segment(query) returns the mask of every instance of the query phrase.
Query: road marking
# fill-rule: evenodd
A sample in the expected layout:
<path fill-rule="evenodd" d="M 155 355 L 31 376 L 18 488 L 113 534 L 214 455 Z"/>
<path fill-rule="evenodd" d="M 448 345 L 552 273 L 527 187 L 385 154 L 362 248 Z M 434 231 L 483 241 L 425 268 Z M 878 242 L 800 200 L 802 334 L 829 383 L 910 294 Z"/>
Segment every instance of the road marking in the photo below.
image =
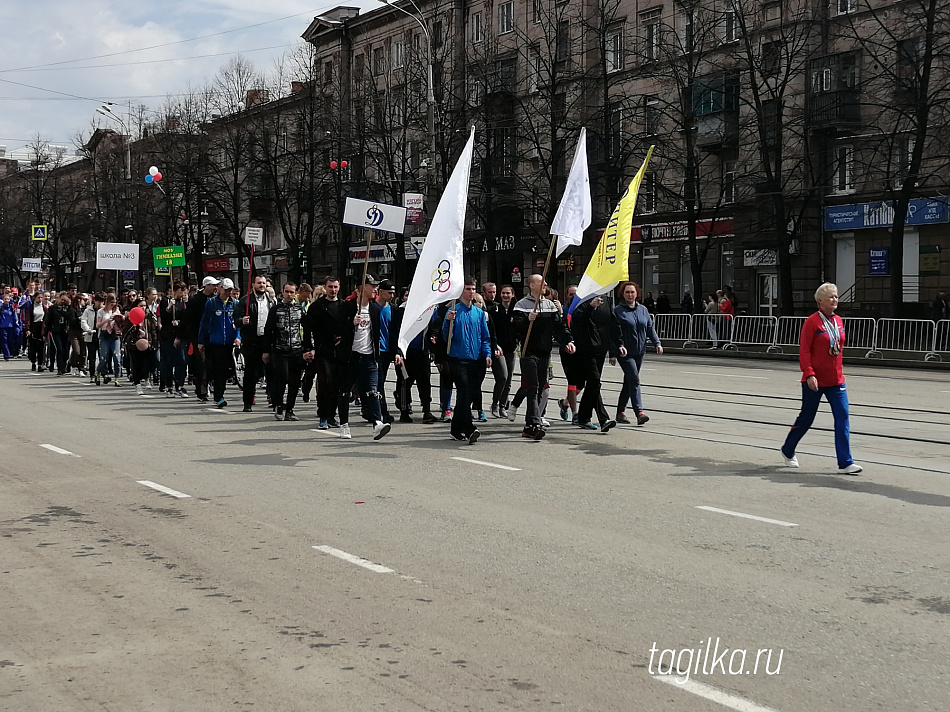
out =
<path fill-rule="evenodd" d="M 46 449 L 58 454 L 79 457 L 81 457 L 69 451 L 55 446 L 50 444 L 40 444 L 39 446 Z"/>
<path fill-rule="evenodd" d="M 222 408 L 218 408 L 216 407 L 212 408 L 208 407 L 210 408 L 206 408 L 206 410 L 212 412 L 216 412 L 230 414 L 233 412 L 229 411 Z"/>
<path fill-rule="evenodd" d="M 191 495 L 186 494 L 147 480 L 136 481 L 138 483 L 168 495 L 178 498 L 191 498 Z"/>
<path fill-rule="evenodd" d="M 377 564 L 365 559 L 326 545 L 312 546 L 312 548 L 377 573 L 396 573 L 393 569 Z"/>
<path fill-rule="evenodd" d="M 331 430 L 332 429 L 327 429 L 311 428 L 310 431 L 320 433 L 337 436 L 339 435 L 339 429 Z"/>
<path fill-rule="evenodd" d="M 496 468 L 509 471 L 521 471 L 521 468 L 514 467 L 477 460 L 461 457 L 451 457 L 451 459 L 464 462 Z"/>
<path fill-rule="evenodd" d="M 722 377 L 729 377 L 753 379 L 757 379 L 768 380 L 768 377 L 760 376 L 753 376 L 733 374 L 702 372 L 683 371 L 684 374 L 698 375 Z"/>
<path fill-rule="evenodd" d="M 795 527 L 799 524 L 757 516 L 718 508 L 709 506 L 695 506 L 699 509 L 734 516 L 787 527 Z"/>
<path fill-rule="evenodd" d="M 678 682 L 674 675 L 661 674 L 652 676 L 654 680 L 659 681 L 739 712 L 779 712 L 773 708 L 761 705 L 742 697 L 725 692 L 714 687 L 694 680 L 689 679 L 682 683 Z"/>

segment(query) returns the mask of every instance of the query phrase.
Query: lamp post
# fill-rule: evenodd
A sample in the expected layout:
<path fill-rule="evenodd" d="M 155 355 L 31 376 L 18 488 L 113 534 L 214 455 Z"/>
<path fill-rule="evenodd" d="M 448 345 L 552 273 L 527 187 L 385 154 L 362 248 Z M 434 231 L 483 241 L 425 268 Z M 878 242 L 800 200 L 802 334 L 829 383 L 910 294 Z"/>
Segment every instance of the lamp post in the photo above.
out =
<path fill-rule="evenodd" d="M 118 122 L 120 126 L 125 132 L 124 139 L 126 151 L 125 162 L 125 180 L 131 180 L 131 158 L 130 154 L 131 134 L 129 126 L 117 115 L 113 112 L 107 103 L 96 109 L 97 113 L 112 119 Z"/>

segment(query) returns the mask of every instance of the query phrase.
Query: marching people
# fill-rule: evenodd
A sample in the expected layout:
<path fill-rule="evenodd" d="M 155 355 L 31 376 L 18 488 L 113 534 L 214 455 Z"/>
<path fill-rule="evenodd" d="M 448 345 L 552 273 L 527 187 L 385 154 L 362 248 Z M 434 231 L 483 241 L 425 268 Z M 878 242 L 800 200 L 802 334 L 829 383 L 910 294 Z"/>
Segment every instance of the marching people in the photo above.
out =
<path fill-rule="evenodd" d="M 380 333 L 380 309 L 374 298 L 376 291 L 377 283 L 373 275 L 366 275 L 364 283 L 357 289 L 355 299 L 345 301 L 341 310 L 341 322 L 342 332 L 339 349 L 345 360 L 345 364 L 338 408 L 340 417 L 340 437 L 346 439 L 352 438 L 349 422 L 349 407 L 354 383 L 373 428 L 373 440 L 379 440 L 391 431 L 391 424 L 383 422 L 378 389 L 378 371 L 377 362 L 379 355 Z"/>
<path fill-rule="evenodd" d="M 206 304 L 215 294 L 221 281 L 211 276 L 206 276 L 202 281 L 202 287 L 191 296 L 187 303 L 185 314 L 184 333 L 188 340 L 191 357 L 191 365 L 196 395 L 199 401 L 208 402 L 208 372 L 206 355 L 202 349 L 198 348 L 200 341 L 200 330 Z"/>
<path fill-rule="evenodd" d="M 129 357 L 130 369 L 130 379 L 135 388 L 136 394 L 140 396 L 145 394 L 143 384 L 149 382 L 155 351 L 158 346 L 158 324 L 157 317 L 148 310 L 148 305 L 145 299 L 139 298 L 127 316 L 128 325 L 122 339 Z"/>
<path fill-rule="evenodd" d="M 715 315 L 720 313 L 718 298 L 716 293 L 710 293 L 707 297 L 704 303 L 704 313 L 706 316 L 707 331 L 712 343 L 711 349 L 718 349 L 718 337 L 716 319 Z"/>
<path fill-rule="evenodd" d="M 578 393 L 584 390 L 586 384 L 577 365 L 576 354 L 569 353 L 563 347 L 558 350 L 564 376 L 567 383 L 567 397 L 558 401 L 561 420 L 568 420 L 569 412 L 572 424 L 578 424 Z M 566 323 L 568 323 L 567 311 L 572 303 L 577 290 L 577 285 L 570 285 L 567 289 L 563 305 L 554 297 L 555 303 L 560 306 Z"/>
<path fill-rule="evenodd" d="M 0 299 L 0 350 L 5 361 L 9 361 L 15 355 L 16 349 L 15 345 L 17 336 L 18 326 L 18 314 L 12 302 L 11 294 L 5 292 Z"/>
<path fill-rule="evenodd" d="M 78 325 L 79 317 L 67 292 L 63 292 L 58 297 L 57 303 L 47 309 L 45 315 L 45 332 L 52 337 L 52 341 L 55 352 L 55 363 L 58 376 L 65 375 L 68 363 L 69 350 L 70 346 L 69 335 L 74 326 Z"/>
<path fill-rule="evenodd" d="M 98 385 L 103 382 L 107 384 L 114 378 L 115 385 L 119 387 L 122 374 L 120 346 L 124 317 L 118 306 L 116 297 L 114 293 L 108 293 L 102 307 L 96 313 L 96 328 L 98 332 L 99 350 L 99 363 L 97 368 L 96 383 Z"/>
<path fill-rule="evenodd" d="M 480 392 L 486 369 L 491 367 L 491 342 L 486 312 L 474 304 L 476 293 L 475 278 L 467 277 L 461 297 L 454 307 L 448 310 L 442 328 L 442 333 L 448 344 L 448 362 L 456 392 L 456 406 L 451 423 L 451 436 L 458 441 L 467 440 L 469 444 L 474 444 L 481 434 L 473 422 L 471 405 L 476 391 Z"/>
<path fill-rule="evenodd" d="M 313 335 L 314 341 L 317 381 L 317 415 L 319 429 L 338 428 L 339 424 L 336 418 L 343 381 L 345 362 L 341 348 L 342 337 L 344 330 L 342 309 L 343 301 L 339 299 L 340 283 L 339 279 L 329 275 L 324 282 L 324 294 L 315 300 L 307 310 L 305 319 Z"/>
<path fill-rule="evenodd" d="M 296 283 L 288 282 L 282 288 L 282 299 L 268 310 L 267 320 L 262 338 L 262 362 L 271 364 L 273 386 L 270 390 L 275 407 L 274 415 L 277 420 L 298 421 L 294 410 L 304 367 L 314 356 L 312 336 L 304 318 L 305 312 L 302 304 L 297 299 Z M 250 408 L 245 404 L 245 412 Z M 266 285 L 263 293 L 266 297 Z"/>
<path fill-rule="evenodd" d="M 198 343 L 198 351 L 203 353 L 214 400 L 217 408 L 221 409 L 229 405 L 224 396 L 227 383 L 233 364 L 233 349 L 235 345 L 236 335 L 233 320 L 233 315 L 235 303 L 230 293 L 234 286 L 231 279 L 226 278 L 218 284 L 218 292 L 206 302 L 199 326 Z"/>
<path fill-rule="evenodd" d="M 620 355 L 618 345 L 621 340 L 620 325 L 603 298 L 597 295 L 593 299 L 580 303 L 573 312 L 570 326 L 576 347 L 575 361 L 577 370 L 585 384 L 577 413 L 577 425 L 583 429 L 594 430 L 598 429 L 591 421 L 594 412 L 596 411 L 601 431 L 606 433 L 618 424 L 610 418 L 603 402 L 601 390 L 602 373 L 606 357 L 611 351 L 614 356 Z"/>
<path fill-rule="evenodd" d="M 862 467 L 854 462 L 850 449 L 849 405 L 843 370 L 843 349 L 846 339 L 843 320 L 835 312 L 838 306 L 838 289 L 834 283 L 822 283 L 815 292 L 818 310 L 806 319 L 800 334 L 799 358 L 801 371 L 802 408 L 781 449 L 785 466 L 798 469 L 799 463 L 795 453 L 799 443 L 813 423 L 823 395 L 828 401 L 834 417 L 835 446 L 838 469 L 841 474 L 857 475 L 863 471 Z"/>
<path fill-rule="evenodd" d="M 380 400 L 382 418 L 384 422 L 390 423 L 394 422 L 394 418 L 390 413 L 385 392 L 385 386 L 388 376 L 390 366 L 393 362 L 394 356 L 390 347 L 393 342 L 391 326 L 394 304 L 395 286 L 388 278 L 380 283 L 377 292 L 376 302 L 380 312 L 380 336 L 378 366 L 378 389 Z"/>
<path fill-rule="evenodd" d="M 648 340 L 654 344 L 658 355 L 663 355 L 663 349 L 653 323 L 653 319 L 646 307 L 637 301 L 640 293 L 639 285 L 629 281 L 621 284 L 619 292 L 620 302 L 614 309 L 614 314 L 620 324 L 621 337 L 617 347 L 619 359 L 611 358 L 612 365 L 618 361 L 624 374 L 624 380 L 617 406 L 616 422 L 626 424 L 631 422 L 625 413 L 627 404 L 632 402 L 637 424 L 643 425 L 650 420 L 643 410 L 640 380 L 640 374 Z"/>
<path fill-rule="evenodd" d="M 270 312 L 276 304 L 268 295 L 266 278 L 262 275 L 256 275 L 248 298 L 236 303 L 233 317 L 236 330 L 235 346 L 239 347 L 244 359 L 243 412 L 251 412 L 255 401 L 257 385 L 264 372 L 265 364 L 262 357 L 266 350 L 265 332 Z"/>
<path fill-rule="evenodd" d="M 86 357 L 85 369 L 89 376 L 90 382 L 94 382 L 98 351 L 98 331 L 96 327 L 96 313 L 103 303 L 100 294 L 95 294 L 87 303 L 81 315 L 81 321 L 82 335 Z"/>
<path fill-rule="evenodd" d="M 413 423 L 411 415 L 411 401 L 410 388 L 415 384 L 423 411 L 423 424 L 434 424 L 438 420 L 431 410 L 431 363 L 426 330 L 422 329 L 409 343 L 406 353 L 399 356 L 401 363 L 397 363 L 395 403 L 400 412 L 399 423 Z M 391 328 L 390 349 L 395 361 L 398 352 L 398 340 L 405 311 L 405 299 L 395 311 Z"/>
<path fill-rule="evenodd" d="M 187 372 L 186 364 L 184 323 L 186 314 L 186 300 L 187 286 L 181 282 L 175 282 L 173 295 L 167 296 L 162 300 L 159 309 L 160 365 L 162 372 L 162 380 L 165 385 L 167 398 L 177 397 L 186 398 L 187 394 L 184 389 Z"/>
<path fill-rule="evenodd" d="M 510 370 L 506 347 L 511 347 L 510 336 L 511 309 L 513 293 L 509 290 L 510 294 L 506 304 L 495 300 L 498 295 L 497 285 L 493 282 L 487 282 L 482 285 L 482 294 L 485 304 L 484 308 L 488 316 L 490 332 L 494 337 L 494 349 L 492 355 L 491 366 L 494 382 L 490 412 L 495 417 L 507 417 L 505 410 L 507 399 L 506 386 L 510 387 Z M 513 365 L 513 347 L 511 357 Z"/>
<path fill-rule="evenodd" d="M 517 302 L 514 309 L 513 324 L 521 344 L 521 359 L 522 386 L 526 395 L 526 423 L 521 437 L 536 440 L 542 439 L 545 435 L 542 417 L 545 408 L 549 386 L 548 375 L 552 344 L 555 340 L 570 354 L 574 354 L 575 346 L 563 318 L 560 308 L 552 301 L 543 297 L 544 281 L 541 275 L 534 274 L 527 278 L 528 295 Z M 509 420 L 517 411 L 513 404 L 509 414 Z M 531 332 L 528 340 L 529 327 Z"/>

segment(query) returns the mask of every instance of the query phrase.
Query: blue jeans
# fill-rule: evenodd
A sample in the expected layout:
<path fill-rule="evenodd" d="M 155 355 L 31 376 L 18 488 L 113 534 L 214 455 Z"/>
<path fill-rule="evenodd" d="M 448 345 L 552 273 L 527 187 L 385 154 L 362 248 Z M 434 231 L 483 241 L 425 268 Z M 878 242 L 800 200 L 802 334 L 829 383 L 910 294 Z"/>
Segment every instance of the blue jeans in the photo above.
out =
<path fill-rule="evenodd" d="M 120 353 L 120 340 L 118 336 L 100 332 L 99 343 L 99 363 L 96 371 L 101 375 L 106 375 L 109 371 L 111 366 L 115 378 L 121 377 L 122 373 Z"/>
<path fill-rule="evenodd" d="M 624 374 L 624 381 L 621 389 L 617 407 L 618 412 L 625 411 L 627 403 L 632 400 L 635 413 L 640 413 L 642 409 L 642 399 L 639 373 L 642 367 L 643 354 L 633 356 L 629 355 L 619 359 L 619 364 Z"/>
<path fill-rule="evenodd" d="M 374 424 L 382 420 L 380 401 L 380 396 L 378 392 L 378 367 L 375 355 L 371 354 L 361 354 L 354 352 L 349 355 L 349 359 L 344 368 L 344 377 L 338 407 L 341 424 L 347 424 L 352 386 L 356 382 L 361 400 L 370 418 Z"/>
<path fill-rule="evenodd" d="M 823 394 L 831 406 L 834 419 L 835 446 L 839 470 L 853 463 L 849 443 L 850 430 L 849 425 L 849 407 L 846 386 L 821 387 L 816 391 L 812 391 L 803 381 L 802 386 L 802 408 L 781 449 L 784 456 L 790 458 L 794 456 L 798 444 L 813 423 Z"/>

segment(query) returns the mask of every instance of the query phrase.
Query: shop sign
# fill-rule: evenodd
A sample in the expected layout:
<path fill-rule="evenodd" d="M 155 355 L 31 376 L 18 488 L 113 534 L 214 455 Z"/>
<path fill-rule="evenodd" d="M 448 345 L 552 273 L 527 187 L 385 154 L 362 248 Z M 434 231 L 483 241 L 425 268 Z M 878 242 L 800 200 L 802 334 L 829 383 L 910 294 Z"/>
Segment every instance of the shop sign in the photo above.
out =
<path fill-rule="evenodd" d="M 868 275 L 879 276 L 885 276 L 890 274 L 889 262 L 890 254 L 890 247 L 871 247 L 869 250 L 868 271 Z"/>
<path fill-rule="evenodd" d="M 776 266 L 778 262 L 777 250 L 767 249 L 762 249 L 758 250 L 743 250 L 743 262 L 744 266 Z"/>
<path fill-rule="evenodd" d="M 685 221 L 667 223 L 640 225 L 635 225 L 631 230 L 631 242 L 641 242 L 646 243 L 654 241 L 684 240 L 689 238 L 689 223 Z M 696 236 L 700 238 L 730 236 L 734 235 L 735 223 L 734 218 L 728 217 L 715 220 L 702 220 L 696 222 Z"/>
<path fill-rule="evenodd" d="M 892 201 L 878 202 L 824 207 L 824 230 L 833 231 L 880 228 L 885 228 L 893 225 L 895 213 Z M 913 199 L 909 202 L 905 222 L 906 227 L 950 222 L 950 210 L 947 197 Z"/>
<path fill-rule="evenodd" d="M 208 272 L 224 272 L 231 271 L 231 264 L 229 258 L 207 258 L 203 260 L 203 271 Z"/>
<path fill-rule="evenodd" d="M 940 247 L 937 245 L 921 245 L 919 248 L 919 276 L 923 277 L 930 276 L 940 276 Z"/>

